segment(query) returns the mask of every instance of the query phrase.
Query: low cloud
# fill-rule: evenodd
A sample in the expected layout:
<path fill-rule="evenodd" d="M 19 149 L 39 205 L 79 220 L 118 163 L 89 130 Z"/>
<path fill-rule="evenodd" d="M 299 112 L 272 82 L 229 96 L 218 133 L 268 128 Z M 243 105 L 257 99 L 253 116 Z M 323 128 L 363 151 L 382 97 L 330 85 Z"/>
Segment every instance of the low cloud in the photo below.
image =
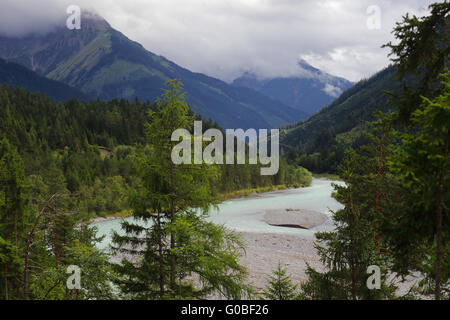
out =
<path fill-rule="evenodd" d="M 338 97 L 342 92 L 342 90 L 341 89 L 330 84 L 325 84 L 325 86 L 322 90 L 330 96 L 333 97 Z"/>
<path fill-rule="evenodd" d="M 303 72 L 296 62 L 301 58 L 323 71 L 355 81 L 370 75 L 388 65 L 387 50 L 380 49 L 381 45 L 392 39 L 391 30 L 406 12 L 422 15 L 426 14 L 428 5 L 434 1 L 420 0 L 380 1 L 370 0 L 355 1 L 345 0 L 306 0 L 302 1 L 288 0 L 140 0 L 133 1 L 123 0 L 70 1 L 56 0 L 24 1 L 20 0 L 2 0 L 0 15 L 0 35 L 21 36 L 34 32 L 43 33 L 65 22 L 67 5 L 74 4 L 96 12 L 107 20 L 115 28 L 156 54 L 160 54 L 184 67 L 229 81 L 249 70 L 260 77 L 293 76 Z M 377 6 L 380 10 L 380 29 L 369 29 L 366 20 L 371 17 L 367 12 L 368 6 Z"/>

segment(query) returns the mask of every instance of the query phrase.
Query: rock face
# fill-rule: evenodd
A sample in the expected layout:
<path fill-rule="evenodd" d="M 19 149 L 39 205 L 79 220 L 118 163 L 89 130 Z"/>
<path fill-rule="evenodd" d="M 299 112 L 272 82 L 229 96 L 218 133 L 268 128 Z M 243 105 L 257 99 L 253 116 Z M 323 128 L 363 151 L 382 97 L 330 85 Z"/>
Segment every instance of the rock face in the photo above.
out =
<path fill-rule="evenodd" d="M 263 220 L 270 225 L 279 226 L 298 228 L 310 229 L 322 224 L 327 220 L 327 215 L 319 212 L 309 210 L 299 209 L 287 209 L 283 210 L 267 210 Z"/>

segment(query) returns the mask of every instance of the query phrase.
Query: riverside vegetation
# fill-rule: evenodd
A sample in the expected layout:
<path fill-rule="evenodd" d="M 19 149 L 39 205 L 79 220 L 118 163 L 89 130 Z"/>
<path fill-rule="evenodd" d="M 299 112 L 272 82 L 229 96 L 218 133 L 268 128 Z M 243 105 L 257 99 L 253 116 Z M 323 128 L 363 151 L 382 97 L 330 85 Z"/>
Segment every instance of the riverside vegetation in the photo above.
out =
<path fill-rule="evenodd" d="M 190 129 L 195 120 L 202 120 L 192 113 L 183 98 L 179 81 L 171 81 L 165 97 L 156 103 L 118 100 L 83 103 L 74 99 L 64 103 L 57 103 L 40 94 L 28 92 L 20 88 L 0 87 L 0 102 L 2 106 L 0 151 L 0 223 L 1 259 L 0 296 L 4 299 L 106 299 L 118 297 L 110 285 L 116 282 L 121 289 L 128 270 L 110 265 L 107 255 L 95 249 L 95 230 L 87 226 L 90 219 L 99 216 L 132 214 L 139 218 L 136 194 L 152 184 L 159 192 L 164 192 L 164 165 L 172 164 L 156 146 L 171 141 L 166 122 L 158 122 L 161 116 L 172 117 L 181 104 L 179 127 Z M 182 174 L 180 180 L 174 177 L 177 187 L 186 189 L 175 198 L 183 202 L 170 207 L 155 199 L 159 206 L 150 205 L 140 213 L 153 219 L 149 212 L 163 216 L 168 208 L 180 219 L 165 223 L 165 228 L 186 227 L 187 229 L 171 231 L 172 245 L 163 250 L 164 267 L 169 260 L 171 267 L 169 280 L 157 294 L 141 293 L 123 288 L 120 297 L 156 297 L 160 298 L 203 297 L 213 291 L 220 291 L 233 298 L 251 291 L 242 283 L 246 271 L 237 264 L 237 250 L 242 247 L 242 241 L 235 235 L 227 232 L 221 227 L 206 222 L 189 211 L 200 204 L 204 210 L 225 198 L 290 186 L 305 186 L 311 183 L 311 174 L 303 168 L 288 164 L 281 158 L 279 172 L 273 176 L 260 176 L 261 165 L 204 165 Z M 195 258 L 194 252 L 181 259 L 179 245 L 203 238 L 204 244 L 215 246 L 198 251 L 219 255 L 208 264 L 204 263 L 205 256 Z M 223 259 L 230 261 L 218 278 L 200 272 L 203 288 L 198 290 L 181 281 L 202 269 L 207 270 L 223 263 Z M 65 283 L 67 265 L 83 265 L 83 290 L 67 290 Z M 142 167 L 144 162 L 160 160 L 159 172 L 148 173 Z M 209 120 L 203 122 L 204 131 L 218 125 Z M 203 199 L 188 201 L 188 192 Z M 170 191 L 160 196 L 167 199 L 173 196 Z M 159 236 L 167 234 L 167 229 L 161 229 Z M 150 135 L 149 126 L 158 137 Z M 149 239 L 156 236 L 149 231 Z M 148 249 L 154 248 L 147 241 Z"/>
<path fill-rule="evenodd" d="M 254 291 L 245 282 L 247 271 L 237 261 L 246 246 L 238 235 L 205 219 L 209 209 L 224 194 L 252 188 L 272 188 L 277 185 L 308 185 L 312 174 L 298 166 L 306 160 L 291 150 L 280 162 L 280 170 L 275 176 L 260 176 L 260 165 L 174 165 L 170 160 L 171 130 L 182 127 L 192 132 L 193 119 L 200 119 L 191 112 L 181 92 L 181 83 L 173 79 L 164 94 L 156 103 L 122 100 L 54 103 L 45 96 L 7 87 L 0 87 L 0 299 L 200 299 L 218 293 L 228 298 L 254 297 Z M 339 151 L 344 156 L 327 158 L 345 182 L 345 186 L 336 186 L 334 196 L 345 207 L 332 215 L 336 227 L 333 231 L 317 233 L 317 250 L 326 270 L 307 269 L 308 278 L 298 289 L 293 285 L 281 266 L 270 277 L 263 297 L 273 299 L 370 299 L 415 298 L 432 295 L 435 299 L 450 298 L 450 227 L 449 206 L 450 159 L 448 152 L 450 133 L 449 11 L 450 4 L 446 1 L 432 5 L 430 15 L 421 18 L 405 16 L 393 31 L 398 43 L 387 45 L 392 51 L 397 76 L 402 85 L 390 93 L 389 104 L 382 99 L 378 108 L 388 113 L 377 112 L 375 121 L 363 129 L 365 137 Z M 111 263 L 107 254 L 96 249 L 95 230 L 86 223 L 91 217 L 116 213 L 129 209 L 136 219 L 145 220 L 147 224 L 123 223 L 125 235 L 114 235 L 114 250 L 123 260 L 118 264 Z M 422 280 L 405 296 L 399 297 L 390 276 L 404 277 L 419 273 Z M 67 290 L 67 265 L 82 265 L 82 289 Z M 382 272 L 382 287 L 378 290 L 368 290 L 366 268 L 371 265 L 378 265 Z M 218 127 L 211 121 L 204 121 L 203 128 Z"/>

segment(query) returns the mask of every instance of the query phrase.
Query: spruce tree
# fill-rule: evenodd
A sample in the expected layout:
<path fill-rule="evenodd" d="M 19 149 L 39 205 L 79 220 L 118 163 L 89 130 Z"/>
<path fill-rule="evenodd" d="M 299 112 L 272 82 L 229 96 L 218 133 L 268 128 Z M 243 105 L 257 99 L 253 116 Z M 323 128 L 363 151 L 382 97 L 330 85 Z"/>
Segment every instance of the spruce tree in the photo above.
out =
<path fill-rule="evenodd" d="M 293 300 L 296 296 L 296 292 L 297 286 L 293 284 L 289 276 L 286 275 L 286 270 L 282 267 L 280 261 L 276 269 L 274 269 L 268 279 L 268 285 L 265 289 L 263 293 L 264 298 L 270 300 Z"/>
<path fill-rule="evenodd" d="M 450 71 L 442 75 L 444 89 L 442 94 L 432 99 L 423 98 L 423 103 L 411 114 L 411 121 L 415 130 L 411 132 L 398 132 L 402 143 L 398 146 L 395 155 L 391 157 L 391 165 L 405 191 L 405 201 L 408 205 L 395 212 L 387 223 L 391 228 L 388 238 L 394 253 L 394 267 L 404 274 L 413 269 L 423 272 L 426 278 L 432 281 L 431 285 L 434 289 L 435 299 L 440 299 L 442 292 L 449 289 L 449 270 L 450 222 L 449 208 L 450 204 L 450 196 L 448 188 L 450 184 L 450 157 L 449 153 L 450 133 Z"/>
<path fill-rule="evenodd" d="M 126 258 L 115 268 L 122 277 L 118 282 L 123 292 L 135 298 L 148 299 L 199 298 L 215 292 L 236 298 L 241 297 L 247 288 L 243 283 L 246 271 L 236 262 L 243 246 L 239 238 L 224 229 L 208 223 L 204 219 L 213 201 L 210 185 L 217 173 L 215 167 L 204 164 L 185 164 L 175 165 L 171 158 L 172 150 L 176 143 L 170 139 L 172 134 L 177 128 L 191 129 L 194 120 L 181 92 L 182 84 L 176 80 L 168 81 L 168 88 L 158 103 L 156 110 L 149 113 L 150 121 L 146 129 L 147 145 L 134 156 L 134 163 L 142 183 L 131 193 L 130 202 L 133 211 L 134 223 L 123 222 L 122 226 L 126 236 L 114 234 L 115 252 Z"/>
<path fill-rule="evenodd" d="M 378 299 L 392 297 L 395 289 L 393 285 L 386 283 L 389 260 L 386 254 L 385 242 L 380 233 L 379 228 L 387 209 L 392 204 L 390 196 L 395 189 L 389 182 L 393 179 L 387 167 L 387 157 L 390 152 L 393 135 L 388 116 L 379 114 L 380 119 L 372 124 L 372 133 L 368 135 L 368 140 L 372 142 L 357 152 L 351 150 L 347 151 L 343 162 L 339 168 L 340 177 L 345 181 L 345 185 L 334 185 L 336 191 L 333 195 L 339 202 L 343 204 L 344 208 L 333 213 L 334 230 L 327 232 L 320 232 L 316 234 L 318 242 L 315 246 L 322 262 L 326 268 L 325 272 L 319 272 L 308 266 L 307 271 L 308 281 L 301 286 L 302 291 L 301 297 L 307 299 Z M 366 282 L 368 277 L 367 268 L 373 265 L 379 266 L 381 273 L 381 289 L 369 289 Z"/>
<path fill-rule="evenodd" d="M 22 256 L 22 249 L 24 242 L 24 231 L 27 227 L 28 217 L 25 209 L 26 205 L 26 197 L 24 185 L 24 169 L 22 160 L 17 151 L 9 142 L 6 138 L 0 139 L 0 236 L 2 249 L 2 263 L 0 273 L 0 291 L 3 298 L 8 299 L 20 297 L 20 279 L 18 266 Z"/>

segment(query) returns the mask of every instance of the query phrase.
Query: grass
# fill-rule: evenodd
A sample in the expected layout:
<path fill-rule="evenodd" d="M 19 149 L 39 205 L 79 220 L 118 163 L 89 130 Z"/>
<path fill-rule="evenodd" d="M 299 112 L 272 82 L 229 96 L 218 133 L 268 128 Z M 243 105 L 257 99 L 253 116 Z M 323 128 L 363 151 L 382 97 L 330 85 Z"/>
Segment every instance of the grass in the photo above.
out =
<path fill-rule="evenodd" d="M 108 218 L 124 218 L 132 216 L 133 214 L 131 210 L 121 210 L 123 211 L 116 212 L 111 214 L 109 213 L 103 216 L 103 217 Z M 97 216 L 95 217 L 99 217 L 101 216 Z"/>
<path fill-rule="evenodd" d="M 244 197 L 248 197 L 256 194 L 274 191 L 279 190 L 285 190 L 290 188 L 294 188 L 305 187 L 305 186 L 296 184 L 292 185 L 287 185 L 284 184 L 280 185 L 275 185 L 253 188 L 243 189 L 230 192 L 226 193 L 222 193 L 217 196 L 216 201 L 218 203 L 228 200 L 232 199 L 236 199 Z M 133 215 L 131 210 L 125 210 L 112 214 L 107 214 L 103 217 L 112 218 L 124 218 L 129 217 Z"/>
<path fill-rule="evenodd" d="M 304 187 L 306 186 L 294 184 L 296 185 L 287 185 L 284 184 L 280 185 L 275 185 L 253 188 L 243 189 L 221 194 L 217 197 L 219 202 L 231 199 L 241 198 L 242 197 L 247 197 L 256 194 L 274 191 L 279 190 L 285 190 L 291 188 L 295 188 Z"/>
<path fill-rule="evenodd" d="M 331 180 L 339 181 L 343 181 L 341 177 L 340 179 L 340 176 L 336 174 L 324 173 L 314 173 L 312 174 L 313 178 L 325 178 Z"/>

